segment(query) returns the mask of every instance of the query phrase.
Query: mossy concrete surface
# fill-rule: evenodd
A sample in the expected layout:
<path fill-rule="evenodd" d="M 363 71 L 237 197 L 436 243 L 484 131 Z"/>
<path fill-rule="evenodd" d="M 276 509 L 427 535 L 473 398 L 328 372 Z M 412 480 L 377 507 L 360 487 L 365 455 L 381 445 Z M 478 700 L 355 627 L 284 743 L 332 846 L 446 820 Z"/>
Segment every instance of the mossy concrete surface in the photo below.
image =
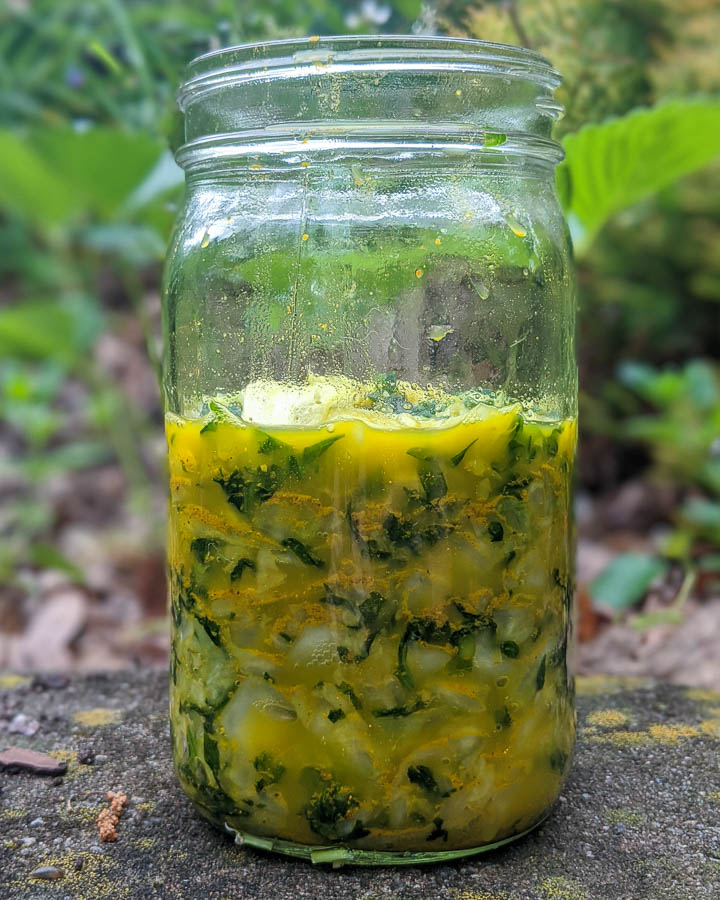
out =
<path fill-rule="evenodd" d="M 148 671 L 119 674 L 33 680 L 0 675 L 0 750 L 13 744 L 47 752 L 68 762 L 67 774 L 56 778 L 7 771 L 0 773 L 0 894 L 1 900 L 59 898 L 135 898 L 281 900 L 610 900 L 696 900 L 720 898 L 720 695 L 639 681 L 594 679 L 579 682 L 579 743 L 572 774 L 552 815 L 532 835 L 499 851 L 451 864 L 390 869 L 329 869 L 236 846 L 196 814 L 176 783 L 169 756 L 166 674 Z M 99 843 L 96 821 L 109 790 L 126 792 L 130 800 L 117 826 L 117 843 Z M 31 877 L 42 866 L 54 879 Z"/>

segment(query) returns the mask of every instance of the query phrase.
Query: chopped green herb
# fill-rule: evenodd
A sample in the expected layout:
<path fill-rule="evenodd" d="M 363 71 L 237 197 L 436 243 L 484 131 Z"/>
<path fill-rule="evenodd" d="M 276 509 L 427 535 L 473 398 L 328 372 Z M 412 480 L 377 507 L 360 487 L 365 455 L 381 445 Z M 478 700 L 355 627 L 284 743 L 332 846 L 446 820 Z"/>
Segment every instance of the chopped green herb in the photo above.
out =
<path fill-rule="evenodd" d="M 546 658 L 544 655 L 542 658 L 536 674 L 536 691 L 540 691 L 544 687 L 546 674 Z"/>
<path fill-rule="evenodd" d="M 425 791 L 431 794 L 439 794 L 440 790 L 431 769 L 423 764 L 416 766 L 410 766 L 407 770 L 407 776 L 410 782 L 418 786 Z"/>
<path fill-rule="evenodd" d="M 314 556 L 308 547 L 300 541 L 294 538 L 286 538 L 280 542 L 281 546 L 293 553 L 304 564 L 318 568 L 323 568 L 325 564 L 318 557 Z"/>
<path fill-rule="evenodd" d="M 274 757 L 268 752 L 264 752 L 255 758 L 253 765 L 260 777 L 255 786 L 258 793 L 260 792 L 268 785 L 280 782 L 286 770 L 283 765 L 275 761 Z"/>
<path fill-rule="evenodd" d="M 425 840 L 430 841 L 442 838 L 441 839 L 447 843 L 448 837 L 448 831 L 442 828 L 443 822 L 443 818 L 434 818 L 433 821 L 434 829 Z"/>
<path fill-rule="evenodd" d="M 246 568 L 256 572 L 256 563 L 247 558 L 240 558 L 230 574 L 231 583 L 242 578 L 243 573 Z"/>
<path fill-rule="evenodd" d="M 500 646 L 501 653 L 506 657 L 514 659 L 518 657 L 520 651 L 517 643 L 513 641 L 509 640 L 501 643 Z"/>
<path fill-rule="evenodd" d="M 498 542 L 503 540 L 504 534 L 504 530 L 502 524 L 499 522 L 495 521 L 488 524 L 488 533 L 489 533 L 491 542 Z"/>
<path fill-rule="evenodd" d="M 220 628 L 218 624 L 212 620 L 204 616 L 196 615 L 197 620 L 203 628 L 212 642 L 218 647 L 222 647 L 222 642 L 220 636 Z"/>
<path fill-rule="evenodd" d="M 337 830 L 337 825 L 348 817 L 359 804 L 351 792 L 333 783 L 318 793 L 314 794 L 309 804 L 304 808 L 303 813 L 313 831 L 327 841 L 336 841 L 342 839 Z"/>
<path fill-rule="evenodd" d="M 327 716 L 330 721 L 334 723 L 341 719 L 345 718 L 345 712 L 341 708 L 337 708 L 329 711 Z"/>
<path fill-rule="evenodd" d="M 310 464 L 314 462 L 321 456 L 336 442 L 344 437 L 344 435 L 335 435 L 304 448 L 302 452 L 303 463 Z"/>
<path fill-rule="evenodd" d="M 410 706 L 401 706 L 384 709 L 377 709 L 372 711 L 373 716 L 377 718 L 403 718 L 409 716 L 418 711 L 427 708 L 428 703 L 418 699 L 415 703 Z"/>
<path fill-rule="evenodd" d="M 218 551 L 225 543 L 217 539 L 205 538 L 197 538 L 191 541 L 190 547 L 191 551 L 202 564 L 207 564 L 214 557 L 216 557 Z"/>
<path fill-rule="evenodd" d="M 446 644 L 450 642 L 452 635 L 452 630 L 448 622 L 439 627 L 431 618 L 412 619 L 408 624 L 398 646 L 398 665 L 395 671 L 395 675 L 404 687 L 411 690 L 414 686 L 414 680 L 407 664 L 407 653 L 409 644 L 415 641 L 438 645 Z"/>
<path fill-rule="evenodd" d="M 436 460 L 429 459 L 420 463 L 418 470 L 418 476 L 425 495 L 426 502 L 430 503 L 443 497 L 447 494 L 447 483 L 439 464 Z"/>
<path fill-rule="evenodd" d="M 500 728 L 504 728 L 509 727 L 512 723 L 512 718 L 506 706 L 500 710 L 496 710 L 494 715 L 495 717 L 496 725 Z"/>
<path fill-rule="evenodd" d="M 457 467 L 461 463 L 465 456 L 467 452 L 476 442 L 478 438 L 476 438 L 471 442 L 459 452 L 450 458 L 450 462 L 453 467 Z"/>
<path fill-rule="evenodd" d="M 261 441 L 257 451 L 261 454 L 271 454 L 282 449 L 286 450 L 289 449 L 289 445 L 264 432 L 258 431 L 257 434 Z"/>
<path fill-rule="evenodd" d="M 336 685 L 337 689 L 348 697 L 354 708 L 358 710 L 362 708 L 362 704 L 352 687 L 348 682 L 342 682 Z"/>
<path fill-rule="evenodd" d="M 204 737 L 204 759 L 207 764 L 214 773 L 218 772 L 220 766 L 218 746 L 216 740 L 211 734 L 206 731 Z"/>
<path fill-rule="evenodd" d="M 564 771 L 568 758 L 568 754 L 558 748 L 555 748 L 550 755 L 549 760 L 551 769 L 554 771 L 560 772 Z"/>

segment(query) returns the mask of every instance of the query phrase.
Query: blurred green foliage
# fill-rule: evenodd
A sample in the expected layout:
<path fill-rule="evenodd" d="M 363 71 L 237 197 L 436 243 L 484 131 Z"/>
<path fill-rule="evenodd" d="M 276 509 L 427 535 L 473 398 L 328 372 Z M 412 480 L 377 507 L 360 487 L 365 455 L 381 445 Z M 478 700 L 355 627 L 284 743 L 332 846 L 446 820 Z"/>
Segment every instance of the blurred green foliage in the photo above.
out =
<path fill-rule="evenodd" d="M 0 279 L 0 421 L 17 452 L 0 460 L 0 475 L 19 479 L 27 488 L 21 499 L 4 504 L 0 517 L 0 579 L 28 561 L 36 565 L 64 565 L 52 548 L 53 514 L 45 485 L 56 473 L 119 458 L 130 486 L 130 503 L 146 513 L 150 471 L 139 447 L 159 426 L 159 411 L 142 408 L 113 382 L 97 355 L 97 341 L 119 314 L 132 309 L 145 328 L 149 355 L 155 363 L 158 350 L 143 300 L 147 284 L 156 284 L 170 225 L 181 194 L 181 175 L 167 147 L 178 144 L 179 122 L 173 98 L 187 60 L 201 52 L 244 41 L 309 34 L 434 31 L 530 45 L 546 54 L 566 78 L 559 96 L 568 112 L 558 129 L 568 154 L 557 181 L 580 252 L 582 408 L 584 428 L 601 442 L 592 446 L 617 460 L 611 468 L 583 462 L 586 487 L 605 491 L 616 480 L 636 475 L 643 458 L 624 449 L 642 445 L 654 476 L 680 486 L 687 498 L 676 520 L 687 554 L 697 541 L 720 544 L 720 511 L 717 340 L 720 333 L 720 165 L 706 165 L 720 153 L 720 62 L 716 50 L 720 10 L 715 0 L 477 0 L 296 0 L 165 0 L 10 0 L 0 7 Z M 68 428 L 60 409 L 67 382 L 82 384 L 88 398 L 81 424 Z"/>

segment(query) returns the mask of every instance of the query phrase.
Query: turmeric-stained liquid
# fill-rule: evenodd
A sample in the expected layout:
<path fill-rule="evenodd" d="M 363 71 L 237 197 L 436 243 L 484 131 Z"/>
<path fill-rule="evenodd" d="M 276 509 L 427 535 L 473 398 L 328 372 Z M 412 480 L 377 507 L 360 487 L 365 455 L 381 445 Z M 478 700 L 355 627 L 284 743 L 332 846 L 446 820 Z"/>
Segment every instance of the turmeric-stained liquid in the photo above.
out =
<path fill-rule="evenodd" d="M 175 761 L 183 785 L 205 816 L 243 832 L 308 845 L 342 844 L 370 850 L 431 852 L 477 847 L 520 833 L 539 820 L 560 791 L 574 739 L 574 712 L 566 665 L 570 593 L 569 489 L 576 431 L 574 420 L 534 420 L 518 408 L 467 404 L 453 414 L 435 415 L 435 404 L 389 404 L 371 392 L 357 407 L 329 414 L 330 422 L 277 426 L 249 422 L 218 399 L 207 414 L 191 420 L 168 415 L 171 492 L 170 555 L 173 625 L 171 713 Z"/>

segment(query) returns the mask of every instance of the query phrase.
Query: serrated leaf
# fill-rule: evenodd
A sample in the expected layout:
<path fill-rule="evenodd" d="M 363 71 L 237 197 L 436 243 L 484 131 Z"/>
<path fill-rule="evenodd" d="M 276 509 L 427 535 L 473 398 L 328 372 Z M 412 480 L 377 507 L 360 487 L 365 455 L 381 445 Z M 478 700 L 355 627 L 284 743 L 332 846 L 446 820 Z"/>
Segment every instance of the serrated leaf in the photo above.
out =
<path fill-rule="evenodd" d="M 644 553 L 630 552 L 618 555 L 603 572 L 587 585 L 595 606 L 620 612 L 628 608 L 643 597 L 654 580 L 668 570 L 668 563 L 656 556 Z"/>
<path fill-rule="evenodd" d="M 563 139 L 566 158 L 558 168 L 557 187 L 568 216 L 576 247 L 579 252 L 587 248 L 598 231 L 615 213 L 632 206 L 683 176 L 703 167 L 720 155 L 720 100 L 708 98 L 669 102 L 657 107 L 636 110 L 623 117 L 587 126 Z"/>

